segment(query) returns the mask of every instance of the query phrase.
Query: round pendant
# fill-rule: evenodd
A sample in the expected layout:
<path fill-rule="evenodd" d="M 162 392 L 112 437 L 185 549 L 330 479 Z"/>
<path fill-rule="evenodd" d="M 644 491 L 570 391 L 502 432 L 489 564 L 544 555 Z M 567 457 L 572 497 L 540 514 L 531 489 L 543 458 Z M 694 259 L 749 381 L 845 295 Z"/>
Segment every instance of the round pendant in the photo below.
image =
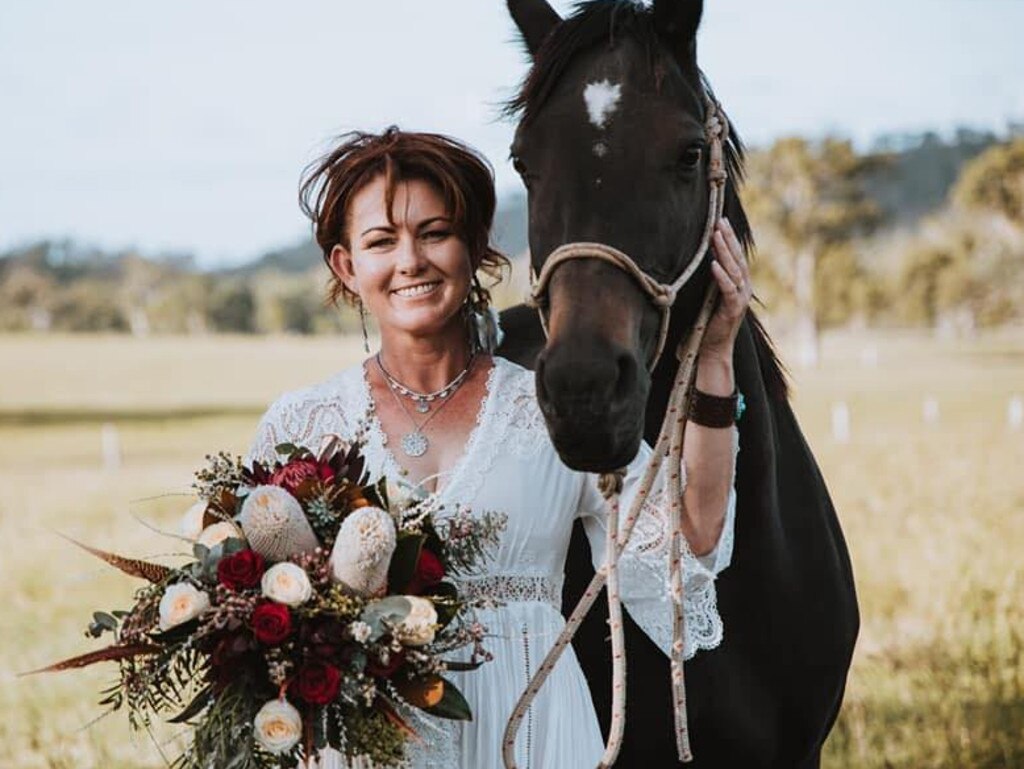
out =
<path fill-rule="evenodd" d="M 411 457 L 419 457 L 426 453 L 428 446 L 428 442 L 425 436 L 419 432 L 413 432 L 405 435 L 401 441 L 402 448 L 405 454 Z"/>
<path fill-rule="evenodd" d="M 416 404 L 416 410 L 420 413 L 427 413 L 430 408 L 429 403 L 425 400 L 418 400 Z"/>

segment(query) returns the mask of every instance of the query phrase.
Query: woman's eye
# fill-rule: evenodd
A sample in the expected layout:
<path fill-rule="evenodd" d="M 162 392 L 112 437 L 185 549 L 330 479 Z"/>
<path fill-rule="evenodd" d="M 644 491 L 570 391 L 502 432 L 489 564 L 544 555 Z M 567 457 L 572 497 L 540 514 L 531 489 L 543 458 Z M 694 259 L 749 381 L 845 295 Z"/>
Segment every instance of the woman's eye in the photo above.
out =
<path fill-rule="evenodd" d="M 368 244 L 368 248 L 372 249 L 385 247 L 392 244 L 395 240 L 393 238 L 385 237 L 372 240 Z"/>
<path fill-rule="evenodd" d="M 432 230 L 424 233 L 424 237 L 429 240 L 440 241 L 446 239 L 451 234 L 450 231 L 441 229 L 442 230 Z"/>

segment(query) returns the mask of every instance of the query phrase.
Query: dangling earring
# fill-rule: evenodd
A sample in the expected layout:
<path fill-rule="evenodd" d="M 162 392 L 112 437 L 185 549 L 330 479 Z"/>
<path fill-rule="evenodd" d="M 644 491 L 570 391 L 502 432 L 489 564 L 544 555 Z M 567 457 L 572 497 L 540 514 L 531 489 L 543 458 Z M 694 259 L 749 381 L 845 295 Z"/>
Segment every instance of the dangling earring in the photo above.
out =
<path fill-rule="evenodd" d="M 365 309 L 361 298 L 357 298 L 358 308 L 360 316 L 360 320 L 365 353 L 369 354 L 370 350 L 368 336 Z"/>
<path fill-rule="evenodd" d="M 492 355 L 504 339 L 504 334 L 501 328 L 498 313 L 490 306 L 487 293 L 480 283 L 478 277 L 474 271 L 466 308 L 471 341 L 475 349 Z"/>

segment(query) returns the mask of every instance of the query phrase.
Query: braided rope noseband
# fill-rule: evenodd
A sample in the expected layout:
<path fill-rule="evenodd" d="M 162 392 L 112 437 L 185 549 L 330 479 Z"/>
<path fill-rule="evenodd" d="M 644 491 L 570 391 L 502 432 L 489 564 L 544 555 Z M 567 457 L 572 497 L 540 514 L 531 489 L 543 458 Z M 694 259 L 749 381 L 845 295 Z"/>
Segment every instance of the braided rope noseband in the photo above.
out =
<path fill-rule="evenodd" d="M 682 468 L 682 457 L 688 405 L 699 348 L 717 297 L 717 284 L 712 280 L 705 294 L 698 317 L 688 338 L 676 349 L 679 365 L 659 435 L 639 488 L 619 532 L 619 498 L 624 470 L 602 475 L 599 486 L 609 506 L 605 563 L 596 573 L 556 641 L 515 706 L 503 736 L 503 757 L 506 769 L 516 769 L 514 752 L 516 735 L 530 705 L 597 598 L 602 587 L 607 583 L 613 666 L 612 718 L 608 741 L 598 769 L 612 767 L 619 753 L 625 726 L 626 656 L 619 589 L 618 560 L 626 547 L 645 502 L 663 465 L 668 461 L 668 496 L 672 528 L 669 551 L 669 578 L 673 611 L 673 639 L 670 662 L 677 754 L 680 761 L 692 761 L 688 730 L 683 661 L 685 638 L 683 605 L 684 585 L 681 556 L 685 546 Z M 664 285 L 647 274 L 626 253 L 601 243 L 570 243 L 553 250 L 533 284 L 531 300 L 536 307 L 546 336 L 548 332 L 544 310 L 548 285 L 555 268 L 571 259 L 595 258 L 606 261 L 630 274 L 662 313 L 658 341 L 649 366 L 652 371 L 662 354 L 667 337 L 671 308 L 678 293 L 695 272 L 708 249 L 715 227 L 722 214 L 727 174 L 723 155 L 728 123 L 720 105 L 705 90 L 704 97 L 706 112 L 705 132 L 711 148 L 708 171 L 710 194 L 705 228 L 699 246 L 676 281 Z"/>

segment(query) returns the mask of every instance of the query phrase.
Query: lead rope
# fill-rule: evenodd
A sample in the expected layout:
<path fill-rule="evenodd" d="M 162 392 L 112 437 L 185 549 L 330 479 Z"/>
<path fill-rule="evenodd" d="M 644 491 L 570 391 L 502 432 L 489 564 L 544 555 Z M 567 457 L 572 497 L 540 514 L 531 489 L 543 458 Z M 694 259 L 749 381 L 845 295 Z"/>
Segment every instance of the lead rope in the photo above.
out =
<path fill-rule="evenodd" d="M 680 762 L 692 761 L 687 718 L 684 667 L 685 638 L 684 583 L 681 555 L 684 549 L 682 459 L 686 422 L 698 352 L 718 295 L 717 284 L 711 280 L 696 321 L 686 343 L 676 351 L 680 363 L 669 398 L 666 413 L 650 460 L 627 516 L 620 537 L 618 521 L 623 471 L 605 474 L 600 477 L 600 489 L 609 506 L 605 563 L 595 574 L 556 641 L 514 707 L 504 733 L 502 751 L 506 769 L 515 769 L 515 739 L 525 714 L 594 603 L 602 587 L 607 583 L 612 649 L 613 679 L 611 726 L 608 739 L 598 769 L 611 768 L 620 752 L 626 717 L 626 657 L 618 579 L 618 561 L 628 542 L 658 473 L 666 460 L 671 461 L 667 482 L 672 531 L 669 547 L 669 578 L 673 608 L 673 640 L 670 652 L 670 670 L 677 752 Z M 707 250 L 715 225 L 722 215 L 726 174 L 722 149 L 728 125 L 719 105 L 706 95 L 709 116 L 706 127 L 711 144 L 709 171 L 710 198 L 704 233 L 695 255 L 673 284 L 661 284 L 643 272 L 628 255 L 604 244 L 574 243 L 557 248 L 545 263 L 531 295 L 547 335 L 542 303 L 553 270 L 560 262 L 576 258 L 598 258 L 610 262 L 632 275 L 663 313 L 659 340 L 649 368 L 657 363 L 666 341 L 671 306 L 678 292 L 695 271 Z"/>

